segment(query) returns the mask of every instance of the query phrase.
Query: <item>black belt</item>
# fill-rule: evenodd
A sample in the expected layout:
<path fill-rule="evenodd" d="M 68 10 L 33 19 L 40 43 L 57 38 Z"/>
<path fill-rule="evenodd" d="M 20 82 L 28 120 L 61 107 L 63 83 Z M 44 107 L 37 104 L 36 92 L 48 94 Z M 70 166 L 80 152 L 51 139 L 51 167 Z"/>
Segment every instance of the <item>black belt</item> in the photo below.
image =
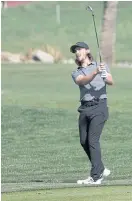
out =
<path fill-rule="evenodd" d="M 96 105 L 98 105 L 100 101 L 105 100 L 106 100 L 106 98 L 104 99 L 94 98 L 93 100 L 87 101 L 81 101 L 81 105 L 84 106 L 88 107 Z"/>

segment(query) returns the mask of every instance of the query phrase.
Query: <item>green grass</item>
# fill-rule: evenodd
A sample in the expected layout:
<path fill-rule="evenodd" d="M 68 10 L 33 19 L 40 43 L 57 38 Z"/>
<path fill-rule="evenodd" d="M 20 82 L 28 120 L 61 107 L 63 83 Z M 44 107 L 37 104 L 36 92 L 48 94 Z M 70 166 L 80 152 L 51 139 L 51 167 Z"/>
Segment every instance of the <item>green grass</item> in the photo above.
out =
<path fill-rule="evenodd" d="M 69 47 L 74 43 L 78 41 L 87 41 L 95 57 L 97 50 L 97 46 L 95 38 L 95 35 L 92 18 L 91 14 L 85 11 L 85 8 L 88 2 L 59 2 L 61 6 L 61 24 L 57 26 L 56 20 L 55 7 L 58 2 L 36 2 L 36 3 L 27 4 L 27 5 L 16 8 L 7 9 L 2 12 L 2 34 L 2 51 L 21 52 L 25 52 L 31 47 L 40 47 L 47 43 L 60 49 L 61 52 L 67 57 L 73 57 L 69 51 Z M 131 55 L 132 37 L 131 19 L 132 7 L 132 2 L 119 2 L 118 6 L 117 19 L 116 34 L 117 32 L 116 41 L 116 61 L 132 61 Z M 100 36 L 101 32 L 101 28 L 103 13 L 103 2 L 90 2 L 90 4 L 93 8 L 95 12 L 98 35 Z"/>
<path fill-rule="evenodd" d="M 44 66 L 40 65 L 2 65 L 2 105 L 1 109 L 2 113 L 2 118 L 1 122 L 2 128 L 2 183 L 40 182 L 49 183 L 75 183 L 77 178 L 86 177 L 90 169 L 90 165 L 79 143 L 78 127 L 77 123 L 78 119 L 77 107 L 79 106 L 79 92 L 78 88 L 73 82 L 70 75 L 75 66 L 57 65 L 48 65 Z M 104 129 L 101 141 L 103 158 L 105 165 L 111 169 L 112 173 L 108 180 L 122 180 L 130 179 L 132 174 L 132 162 L 131 158 L 132 148 L 131 146 L 132 142 L 131 134 L 132 130 L 131 124 L 132 120 L 132 109 L 131 105 L 132 95 L 131 77 L 132 69 L 120 69 L 114 68 L 112 71 L 115 82 L 115 86 L 108 88 L 108 93 L 110 114 L 110 118 Z"/>
<path fill-rule="evenodd" d="M 91 188 L 93 187 L 85 188 L 74 188 L 66 189 L 68 188 L 62 189 L 57 189 L 36 191 L 26 192 L 20 192 L 3 194 L 2 196 L 2 200 L 5 201 L 18 201 L 18 197 L 19 199 L 19 201 L 45 201 L 43 200 L 50 201 L 61 201 L 66 199 L 68 201 L 94 201 L 92 200 L 97 201 L 123 201 L 128 200 L 126 201 L 131 201 L 132 197 L 132 187 L 128 186 L 117 186 L 115 187 L 105 187 Z"/>

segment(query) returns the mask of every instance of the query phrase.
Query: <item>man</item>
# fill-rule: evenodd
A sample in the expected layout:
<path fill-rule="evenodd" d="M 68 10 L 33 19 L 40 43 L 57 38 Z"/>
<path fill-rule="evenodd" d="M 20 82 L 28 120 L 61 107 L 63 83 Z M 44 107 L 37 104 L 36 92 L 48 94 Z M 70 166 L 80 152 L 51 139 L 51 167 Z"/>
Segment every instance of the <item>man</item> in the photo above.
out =
<path fill-rule="evenodd" d="M 80 184 L 100 184 L 104 178 L 110 174 L 110 170 L 106 169 L 101 159 L 101 153 L 100 144 L 99 140 L 105 123 L 108 118 L 107 96 L 106 91 L 106 85 L 113 85 L 113 81 L 112 76 L 108 67 L 108 66 L 102 63 L 99 65 L 94 61 L 89 48 L 87 44 L 83 42 L 79 42 L 72 46 L 71 45 L 70 51 L 76 55 L 75 63 L 79 66 L 76 70 L 72 72 L 72 77 L 75 83 L 79 86 L 80 92 L 80 98 L 81 106 L 77 109 L 80 114 L 79 119 L 79 126 L 80 142 L 91 163 L 91 170 L 90 175 L 87 179 L 83 180 L 78 180 L 77 183 Z"/>

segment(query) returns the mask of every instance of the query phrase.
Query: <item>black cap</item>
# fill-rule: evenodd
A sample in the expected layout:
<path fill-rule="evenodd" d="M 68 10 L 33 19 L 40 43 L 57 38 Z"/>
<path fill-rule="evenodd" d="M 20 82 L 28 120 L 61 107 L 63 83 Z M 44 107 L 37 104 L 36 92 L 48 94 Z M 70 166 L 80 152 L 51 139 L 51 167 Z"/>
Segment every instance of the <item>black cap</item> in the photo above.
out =
<path fill-rule="evenodd" d="M 82 48 L 89 49 L 89 46 L 84 42 L 77 42 L 76 44 L 71 46 L 70 51 L 73 53 L 75 53 L 75 49 L 78 47 Z"/>

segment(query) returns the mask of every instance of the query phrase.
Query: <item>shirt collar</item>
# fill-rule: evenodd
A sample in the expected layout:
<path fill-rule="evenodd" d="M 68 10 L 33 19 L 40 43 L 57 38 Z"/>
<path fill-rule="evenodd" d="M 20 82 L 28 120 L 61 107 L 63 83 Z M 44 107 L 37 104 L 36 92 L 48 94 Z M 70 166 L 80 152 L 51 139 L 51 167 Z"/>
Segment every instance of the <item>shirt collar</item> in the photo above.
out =
<path fill-rule="evenodd" d="M 95 65 L 95 62 L 93 60 L 90 64 L 89 63 L 87 67 L 79 66 L 78 69 L 83 68 L 85 68 L 85 70 L 88 66 Z"/>

